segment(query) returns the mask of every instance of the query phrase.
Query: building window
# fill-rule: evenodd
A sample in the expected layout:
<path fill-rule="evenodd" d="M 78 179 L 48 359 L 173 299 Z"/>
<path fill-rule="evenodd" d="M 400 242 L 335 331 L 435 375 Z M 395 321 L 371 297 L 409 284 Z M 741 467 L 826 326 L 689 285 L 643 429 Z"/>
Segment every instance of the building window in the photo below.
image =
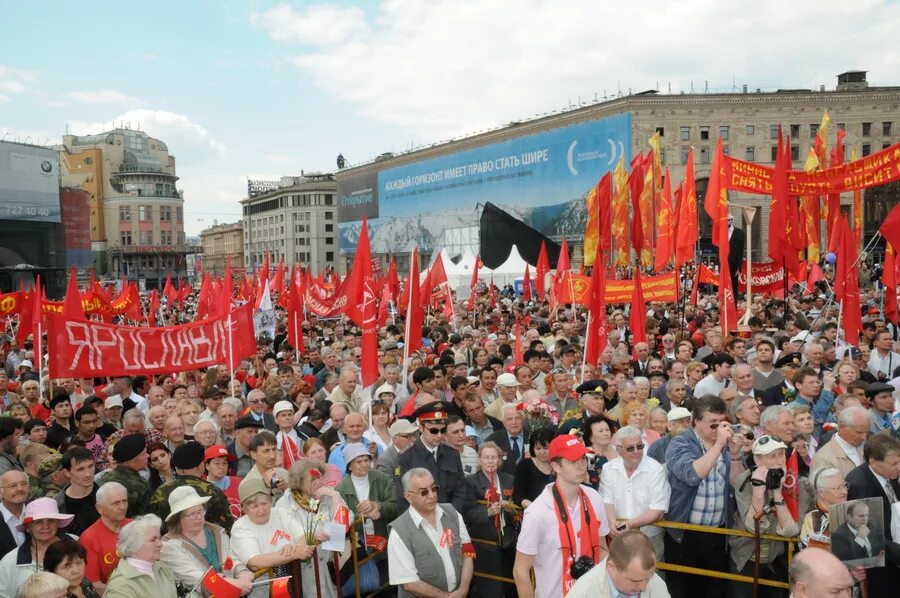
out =
<path fill-rule="evenodd" d="M 837 123 L 837 129 L 842 131 L 846 131 L 846 123 Z"/>
<path fill-rule="evenodd" d="M 791 161 L 796 162 L 800 160 L 800 149 L 799 145 L 792 145 L 791 148 Z"/>
<path fill-rule="evenodd" d="M 325 195 L 325 206 L 329 206 L 333 205 L 334 199 L 334 195 L 330 194 L 326 194 L 328 195 Z"/>
<path fill-rule="evenodd" d="M 160 221 L 171 221 L 172 215 L 172 210 L 171 206 L 160 206 Z"/>
<path fill-rule="evenodd" d="M 778 146 L 776 145 L 772 145 L 771 148 L 771 155 L 770 160 L 771 162 L 775 162 L 777 158 L 778 152 Z"/>
<path fill-rule="evenodd" d="M 751 162 L 755 161 L 755 146 L 749 146 L 745 148 L 745 160 Z"/>
<path fill-rule="evenodd" d="M 729 126 L 720 126 L 719 131 L 719 136 L 723 141 L 727 141 L 729 138 Z"/>
<path fill-rule="evenodd" d="M 683 141 L 689 141 L 690 139 L 690 127 L 685 126 L 681 126 L 683 127 L 680 127 L 680 139 Z"/>
<path fill-rule="evenodd" d="M 770 139 L 774 139 L 772 140 L 778 139 L 779 135 L 780 128 L 779 125 L 770 125 Z"/>
<path fill-rule="evenodd" d="M 333 212 L 327 211 L 329 212 L 325 212 L 325 220 L 332 220 L 333 218 Z"/>
<path fill-rule="evenodd" d="M 700 164 L 710 164 L 710 153 L 708 147 L 700 147 Z"/>
<path fill-rule="evenodd" d="M 122 246 L 132 246 L 132 239 L 131 232 L 127 231 L 120 232 L 120 241 Z"/>
<path fill-rule="evenodd" d="M 863 122 L 862 125 L 862 136 L 863 136 L 867 137 L 871 135 L 871 127 L 872 123 L 870 122 Z"/>
<path fill-rule="evenodd" d="M 119 218 L 120 222 L 127 222 L 131 221 L 131 206 L 119 206 Z"/>
<path fill-rule="evenodd" d="M 177 207 L 176 210 L 176 214 L 177 222 L 183 222 L 183 208 L 181 207 Z"/>
<path fill-rule="evenodd" d="M 140 231 L 139 233 L 140 245 L 153 245 L 153 231 Z"/>
<path fill-rule="evenodd" d="M 867 156 L 871 154 L 871 144 L 867 143 L 863 144 L 862 145 L 862 156 Z"/>
<path fill-rule="evenodd" d="M 800 125 L 796 124 L 791 124 L 790 127 L 790 138 L 795 139 L 799 138 L 800 134 Z"/>
<path fill-rule="evenodd" d="M 883 122 L 882 125 L 882 135 L 885 136 L 890 136 L 891 134 L 892 126 L 892 122 Z"/>
<path fill-rule="evenodd" d="M 892 144 L 888 142 L 883 142 L 882 147 L 883 151 L 885 149 L 888 149 Z"/>
<path fill-rule="evenodd" d="M 707 126 L 701 126 L 700 129 L 700 139 L 704 141 L 709 140 L 709 127 Z"/>
<path fill-rule="evenodd" d="M 334 260 L 334 252 L 330 251 L 328 252 L 326 252 L 326 261 L 331 262 L 335 261 Z"/>
<path fill-rule="evenodd" d="M 139 208 L 139 221 L 148 221 L 152 219 L 152 206 L 148 205 L 140 205 Z"/>
<path fill-rule="evenodd" d="M 814 139 L 817 135 L 819 127 L 819 125 L 817 124 L 810 124 L 810 139 Z"/>
<path fill-rule="evenodd" d="M 333 232 L 333 224 L 329 223 L 325 224 L 325 232 Z"/>
<path fill-rule="evenodd" d="M 689 157 L 690 153 L 689 152 L 690 148 L 686 146 L 681 146 L 680 152 L 681 164 L 687 164 Z"/>
<path fill-rule="evenodd" d="M 755 135 L 755 125 L 746 125 L 745 130 L 745 134 L 749 136 Z"/>
<path fill-rule="evenodd" d="M 326 245 L 333 245 L 334 243 L 334 238 L 332 237 L 326 237 L 325 239 Z"/>

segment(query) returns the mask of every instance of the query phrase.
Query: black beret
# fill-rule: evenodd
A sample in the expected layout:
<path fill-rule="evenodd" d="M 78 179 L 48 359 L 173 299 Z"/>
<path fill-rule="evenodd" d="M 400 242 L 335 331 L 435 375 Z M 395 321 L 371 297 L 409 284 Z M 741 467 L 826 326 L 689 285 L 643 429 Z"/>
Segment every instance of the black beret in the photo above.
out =
<path fill-rule="evenodd" d="M 893 393 L 895 389 L 892 385 L 884 383 L 878 382 L 867 385 L 865 393 L 866 393 L 866 396 L 871 398 L 881 393 L 888 392 Z"/>
<path fill-rule="evenodd" d="M 174 452 L 172 458 L 172 466 L 178 469 L 192 469 L 198 467 L 204 459 L 205 450 L 197 441 L 189 441 L 177 447 Z"/>
<path fill-rule="evenodd" d="M 136 457 L 146 449 L 146 440 L 143 433 L 125 435 L 114 445 L 112 457 L 118 463 L 126 462 Z"/>
<path fill-rule="evenodd" d="M 584 382 L 575 388 L 576 393 L 580 395 L 588 393 L 597 394 L 604 394 L 608 388 L 608 383 L 604 380 L 599 379 L 595 380 L 590 380 Z"/>
<path fill-rule="evenodd" d="M 257 420 L 251 415 L 247 415 L 236 420 L 235 427 L 236 430 L 247 428 L 255 428 L 260 429 L 264 427 L 262 423 Z"/>
<path fill-rule="evenodd" d="M 793 365 L 798 368 L 802 363 L 801 354 L 798 352 L 791 352 L 789 353 L 783 353 L 775 363 L 775 367 L 783 367 L 787 365 Z"/>

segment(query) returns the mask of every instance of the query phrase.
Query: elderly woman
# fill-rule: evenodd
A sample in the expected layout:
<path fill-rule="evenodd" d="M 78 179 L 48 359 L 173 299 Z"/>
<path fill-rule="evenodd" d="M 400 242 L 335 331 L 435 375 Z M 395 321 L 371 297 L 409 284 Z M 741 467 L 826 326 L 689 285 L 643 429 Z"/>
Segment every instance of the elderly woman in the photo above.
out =
<path fill-rule="evenodd" d="M 285 492 L 275 506 L 289 512 L 307 537 L 314 536 L 320 540 L 328 539 L 323 530 L 324 522 L 333 520 L 340 509 L 348 510 L 341 496 L 334 488 L 327 486 L 324 482 L 326 468 L 322 463 L 315 461 L 299 461 L 292 466 L 289 472 L 289 492 Z M 336 598 L 336 588 L 329 575 L 327 567 L 333 552 L 315 548 L 312 560 L 301 564 L 302 591 L 304 595 L 316 595 L 318 585 L 318 594 L 323 598 Z M 353 520 L 349 512 L 344 512 L 348 522 Z"/>
<path fill-rule="evenodd" d="M 194 427 L 194 437 L 197 442 L 206 449 L 215 444 L 218 437 L 219 427 L 212 419 L 204 419 L 197 422 Z"/>
<path fill-rule="evenodd" d="M 92 583 L 85 575 L 86 551 L 77 541 L 69 538 L 64 538 L 51 545 L 46 552 L 44 562 L 44 569 L 60 576 L 68 581 L 68 585 L 65 598 L 100 598 Z"/>
<path fill-rule="evenodd" d="M 486 440 L 478 450 L 479 470 L 466 477 L 466 501 L 462 515 L 470 536 L 496 542 L 498 545 L 477 544 L 476 571 L 496 576 L 511 577 L 517 536 L 515 529 L 515 517 L 519 511 L 512 502 L 514 476 L 499 471 L 504 454 L 497 444 Z M 483 596 L 497 596 L 513 593 L 513 587 L 493 580 L 476 578 L 472 590 Z"/>
<path fill-rule="evenodd" d="M 68 536 L 59 531 L 71 523 L 75 516 L 60 514 L 55 499 L 45 497 L 34 500 L 26 505 L 22 523 L 16 526 L 17 531 L 24 532 L 24 541 L 17 549 L 13 549 L 0 560 L 0 598 L 11 598 L 16 595 L 17 590 L 29 577 L 42 569 L 46 551 L 54 543 Z"/>
<path fill-rule="evenodd" d="M 261 478 L 251 479 L 242 481 L 239 488 L 241 506 L 245 515 L 236 521 L 231 531 L 231 548 L 233 557 L 245 564 L 251 571 L 256 572 L 269 569 L 268 576 L 273 579 L 285 575 L 290 575 L 296 579 L 300 567 L 293 561 L 309 559 L 313 554 L 313 547 L 306 545 L 304 530 L 290 512 L 278 507 L 273 507 L 271 493 Z M 251 594 L 252 598 L 262 598 L 269 595 L 268 589 L 258 585 Z"/>
<path fill-rule="evenodd" d="M 166 519 L 169 532 L 164 536 L 160 560 L 170 568 L 178 582 L 189 589 L 197 586 L 207 572 L 211 568 L 226 581 L 246 593 L 250 592 L 253 575 L 241 562 L 230 557 L 230 540 L 224 528 L 205 521 L 206 510 L 204 505 L 209 501 L 210 497 L 200 497 L 192 486 L 181 486 L 172 491 L 168 498 L 170 513 Z"/>
<path fill-rule="evenodd" d="M 16 598 L 67 598 L 69 582 L 66 579 L 56 574 L 45 571 L 41 571 L 30 576 L 21 586 L 17 594 L 15 594 Z"/>
<path fill-rule="evenodd" d="M 111 574 L 103 598 L 134 598 L 138 596 L 144 596 L 156 598 L 177 598 L 175 577 L 170 569 L 160 561 L 162 543 L 160 534 L 161 520 L 154 514 L 145 514 L 138 517 L 121 528 L 117 544 L 117 550 L 120 556 L 119 564 Z"/>
<path fill-rule="evenodd" d="M 622 408 L 622 424 L 632 426 L 642 431 L 642 440 L 645 446 L 649 446 L 654 442 L 660 438 L 660 434 L 656 431 L 652 429 L 648 429 L 649 421 L 649 411 L 645 402 L 641 401 L 629 403 Z"/>
<path fill-rule="evenodd" d="M 325 468 L 325 486 L 334 487 L 343 479 L 344 473 L 336 465 L 327 463 L 327 453 L 325 445 L 321 438 L 308 438 L 303 444 L 304 458 L 306 460 L 322 464 Z"/>
<path fill-rule="evenodd" d="M 584 444 L 593 451 L 594 457 L 588 468 L 589 482 L 593 488 L 597 488 L 600 480 L 600 472 L 604 464 L 618 457 L 618 453 L 613 445 L 613 436 L 619 428 L 617 423 L 601 415 L 589 417 L 584 424 Z"/>

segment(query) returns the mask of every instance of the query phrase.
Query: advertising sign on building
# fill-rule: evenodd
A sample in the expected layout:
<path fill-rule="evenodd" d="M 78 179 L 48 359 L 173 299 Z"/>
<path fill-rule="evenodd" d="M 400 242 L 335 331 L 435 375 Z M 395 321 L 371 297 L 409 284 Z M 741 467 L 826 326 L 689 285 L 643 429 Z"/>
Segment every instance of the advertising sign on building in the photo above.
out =
<path fill-rule="evenodd" d="M 0 142 L 0 219 L 52 222 L 60 223 L 59 166 L 58 155 L 54 150 L 33 146 L 7 142 Z"/>
<path fill-rule="evenodd" d="M 624 155 L 627 163 L 632 155 L 631 139 L 632 119 L 630 112 L 609 117 L 545 131 L 378 171 L 376 181 L 371 174 L 341 176 L 338 180 L 340 249 L 352 253 L 356 244 L 363 214 L 368 218 L 373 253 L 403 253 L 415 245 L 424 250 L 431 250 L 442 243 L 444 230 L 478 225 L 481 204 L 489 200 L 547 236 L 583 234 L 586 218 L 585 197 L 593 185 Z"/>
<path fill-rule="evenodd" d="M 92 260 L 90 229 L 89 193 L 80 189 L 64 188 L 59 190 L 60 196 L 61 218 L 63 226 L 64 242 L 66 249 L 66 268 L 86 269 L 92 266 Z"/>

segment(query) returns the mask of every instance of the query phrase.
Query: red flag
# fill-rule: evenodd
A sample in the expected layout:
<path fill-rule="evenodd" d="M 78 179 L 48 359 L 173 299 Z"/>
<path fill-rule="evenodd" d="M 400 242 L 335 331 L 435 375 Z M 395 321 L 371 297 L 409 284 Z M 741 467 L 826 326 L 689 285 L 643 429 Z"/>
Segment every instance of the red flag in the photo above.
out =
<path fill-rule="evenodd" d="M 210 278 L 207 274 L 203 274 L 197 300 L 197 320 L 202 320 L 209 316 L 213 309 L 213 292 Z"/>
<path fill-rule="evenodd" d="M 646 331 L 646 306 L 643 294 L 642 285 L 641 268 L 635 268 L 634 275 L 634 286 L 633 297 L 629 320 L 629 326 L 633 336 L 632 347 L 639 342 L 646 342 L 647 338 Z"/>
<path fill-rule="evenodd" d="M 729 216 L 727 190 L 722 179 L 722 165 L 725 157 L 721 137 L 717 144 L 715 157 L 711 169 L 711 174 L 704 203 L 704 209 L 711 219 L 713 224 L 712 237 L 713 244 L 717 246 L 719 251 L 719 265 L 720 271 L 719 294 L 720 319 L 723 336 L 727 336 L 730 331 L 736 329 L 737 315 L 735 300 L 728 260 L 729 256 L 728 217 Z"/>
<path fill-rule="evenodd" d="M 85 317 L 81 301 L 81 294 L 78 287 L 75 268 L 73 266 L 69 273 L 67 288 L 63 302 L 62 313 L 69 320 L 84 320 Z"/>
<path fill-rule="evenodd" d="M 42 312 L 39 301 L 39 275 L 37 281 L 30 294 L 23 299 L 23 305 L 18 317 L 18 326 L 15 337 L 16 341 L 21 345 L 36 328 L 35 317 L 41 317 Z M 38 297 L 35 297 L 35 293 L 38 293 Z"/>
<path fill-rule="evenodd" d="M 389 285 L 385 284 L 382 287 L 382 293 L 378 305 L 377 327 L 380 328 L 386 325 L 389 313 L 389 307 L 391 300 Z"/>
<path fill-rule="evenodd" d="M 641 196 L 644 184 L 644 175 L 643 162 L 642 160 L 635 164 L 633 163 L 633 169 L 629 177 L 628 181 L 630 189 L 632 209 L 632 222 L 631 226 L 632 248 L 640 259 L 644 240 L 643 227 L 641 209 Z M 636 158 L 640 158 L 640 154 Z"/>
<path fill-rule="evenodd" d="M 783 486 L 783 497 L 785 505 L 790 512 L 795 521 L 798 516 L 799 490 L 800 483 L 798 453 L 795 449 L 788 458 L 786 464 L 785 472 L 786 474 Z"/>
<path fill-rule="evenodd" d="M 299 453 L 297 445 L 290 436 L 282 431 L 279 431 L 279 436 L 281 436 L 282 443 L 281 445 L 283 466 L 286 470 L 290 470 L 291 466 L 299 459 Z"/>
<path fill-rule="evenodd" d="M 284 578 L 278 579 L 273 582 L 271 586 L 271 598 L 291 598 L 290 591 L 288 585 L 290 578 L 285 576 Z"/>
<path fill-rule="evenodd" d="M 546 243 L 542 239 L 538 260 L 536 266 L 535 286 L 539 300 L 543 302 L 545 299 L 545 286 L 546 276 L 550 271 L 549 259 L 546 247 Z"/>
<path fill-rule="evenodd" d="M 827 197 L 827 218 L 826 223 L 827 247 L 828 252 L 835 252 L 836 245 L 833 242 L 833 238 L 836 234 L 835 227 L 840 211 L 840 193 L 835 194 L 829 194 Z M 830 167 L 842 166 L 844 162 L 844 140 L 846 136 L 846 131 L 842 129 L 838 129 L 836 135 L 836 143 L 831 152 Z M 819 141 L 820 137 L 816 136 L 816 141 Z M 824 160 L 822 166 L 824 169 Z"/>
<path fill-rule="evenodd" d="M 563 239 L 556 269 L 556 278 L 559 279 L 563 273 L 571 270 L 568 245 L 566 239 Z"/>
<path fill-rule="evenodd" d="M 859 341 L 859 334 L 862 328 L 860 291 L 859 286 L 859 272 L 857 256 L 857 252 L 846 215 L 841 214 L 836 225 L 838 240 L 838 260 L 834 286 L 836 295 L 842 302 L 842 326 L 845 340 L 848 344 L 856 346 Z"/>
<path fill-rule="evenodd" d="M 334 521 L 344 526 L 348 531 L 351 523 L 350 518 L 350 514 L 349 510 L 346 505 L 342 504 L 337 508 L 334 517 Z"/>
<path fill-rule="evenodd" d="M 886 248 L 883 275 L 882 277 L 885 288 L 884 313 L 885 318 L 891 322 L 896 326 L 900 320 L 900 307 L 898 307 L 897 282 L 897 274 L 896 267 L 897 263 L 895 251 L 891 245 L 887 243 Z M 852 239 L 854 246 L 856 240 L 854 235 Z"/>
<path fill-rule="evenodd" d="M 411 253 L 409 274 L 404 291 L 407 314 L 405 325 L 405 337 L 404 342 L 410 354 L 422 347 L 422 331 L 425 315 L 420 293 L 418 258 L 418 251 L 415 247 Z"/>
<path fill-rule="evenodd" d="M 147 317 L 149 327 L 156 327 L 156 320 L 160 306 L 159 295 L 155 289 L 150 292 L 150 296 Z"/>
<path fill-rule="evenodd" d="M 513 364 L 518 365 L 524 363 L 524 354 L 522 337 L 521 332 L 521 327 L 519 318 L 516 318 L 514 326 L 514 335 L 515 333 L 514 347 Z"/>
<path fill-rule="evenodd" d="M 361 377 L 364 387 L 375 383 L 379 377 L 378 364 L 377 309 L 375 292 L 372 286 L 372 264 L 367 219 L 364 218 L 351 272 L 342 286 L 341 295 L 347 299 L 346 315 L 362 328 L 362 373 Z"/>
<path fill-rule="evenodd" d="M 674 220 L 672 212 L 672 195 L 669 169 L 667 166 L 665 175 L 661 197 L 659 203 L 659 211 L 657 244 L 654 267 L 657 272 L 663 271 L 674 255 Z"/>
<path fill-rule="evenodd" d="M 178 295 L 176 290 L 172 283 L 171 272 L 168 272 L 166 280 L 164 286 L 163 292 L 163 296 L 167 299 L 167 308 L 170 310 L 174 308 Z"/>
<path fill-rule="evenodd" d="M 678 268 L 685 263 L 694 259 L 695 247 L 699 236 L 698 222 L 696 185 L 694 177 L 693 154 L 692 146 L 689 151 L 686 167 L 680 206 L 678 213 L 678 225 L 676 230 L 675 251 L 675 267 Z"/>
<path fill-rule="evenodd" d="M 494 284 L 493 277 L 491 277 L 489 288 L 489 307 L 492 309 L 496 308 L 497 304 L 497 289 Z"/>
<path fill-rule="evenodd" d="M 531 285 L 529 265 L 526 263 L 525 271 L 523 279 L 523 294 L 522 298 L 523 302 L 528 302 L 532 300 Z"/>
<path fill-rule="evenodd" d="M 434 262 L 426 275 L 421 287 L 423 292 L 428 294 L 427 297 L 423 296 L 427 300 L 429 304 L 436 308 L 442 300 L 450 301 L 451 297 L 449 291 L 448 280 L 443 263 L 442 255 L 439 252 Z"/>
<path fill-rule="evenodd" d="M 284 295 L 284 262 L 282 258 L 279 258 L 279 262 L 277 267 L 276 272 L 271 284 L 271 291 L 279 293 L 279 298 Z"/>
<path fill-rule="evenodd" d="M 400 290 L 400 284 L 394 256 L 392 254 L 390 260 L 386 283 L 390 294 L 391 299 L 395 304 L 399 298 Z"/>
<path fill-rule="evenodd" d="M 202 579 L 202 585 L 216 598 L 239 598 L 242 594 L 240 589 L 233 585 L 216 573 L 214 569 L 210 568 Z"/>
<path fill-rule="evenodd" d="M 304 319 L 303 306 L 299 285 L 299 275 L 296 275 L 291 278 L 287 295 L 287 325 L 288 341 L 290 345 L 294 347 L 299 355 L 304 354 L 304 340 L 302 327 Z"/>
<path fill-rule="evenodd" d="M 900 203 L 892 209 L 879 227 L 879 231 L 882 235 L 887 243 L 894 247 L 900 248 Z"/>
<path fill-rule="evenodd" d="M 811 291 L 815 287 L 816 283 L 822 280 L 826 280 L 824 274 L 821 268 L 817 263 L 814 263 L 809 265 L 806 285 L 807 289 Z"/>
<path fill-rule="evenodd" d="M 606 264 L 599 246 L 595 256 L 593 269 L 591 275 L 591 284 L 589 314 L 590 322 L 587 334 L 587 344 L 585 348 L 585 358 L 587 363 L 594 365 L 598 364 L 600 356 L 608 343 L 608 335 L 606 327 L 606 309 L 605 298 L 606 276 Z"/>
<path fill-rule="evenodd" d="M 478 281 L 478 276 L 481 264 L 481 260 L 480 255 L 476 256 L 476 257 L 470 282 L 470 293 L 467 306 L 467 310 L 471 311 L 474 309 L 477 297 L 475 291 Z"/>

